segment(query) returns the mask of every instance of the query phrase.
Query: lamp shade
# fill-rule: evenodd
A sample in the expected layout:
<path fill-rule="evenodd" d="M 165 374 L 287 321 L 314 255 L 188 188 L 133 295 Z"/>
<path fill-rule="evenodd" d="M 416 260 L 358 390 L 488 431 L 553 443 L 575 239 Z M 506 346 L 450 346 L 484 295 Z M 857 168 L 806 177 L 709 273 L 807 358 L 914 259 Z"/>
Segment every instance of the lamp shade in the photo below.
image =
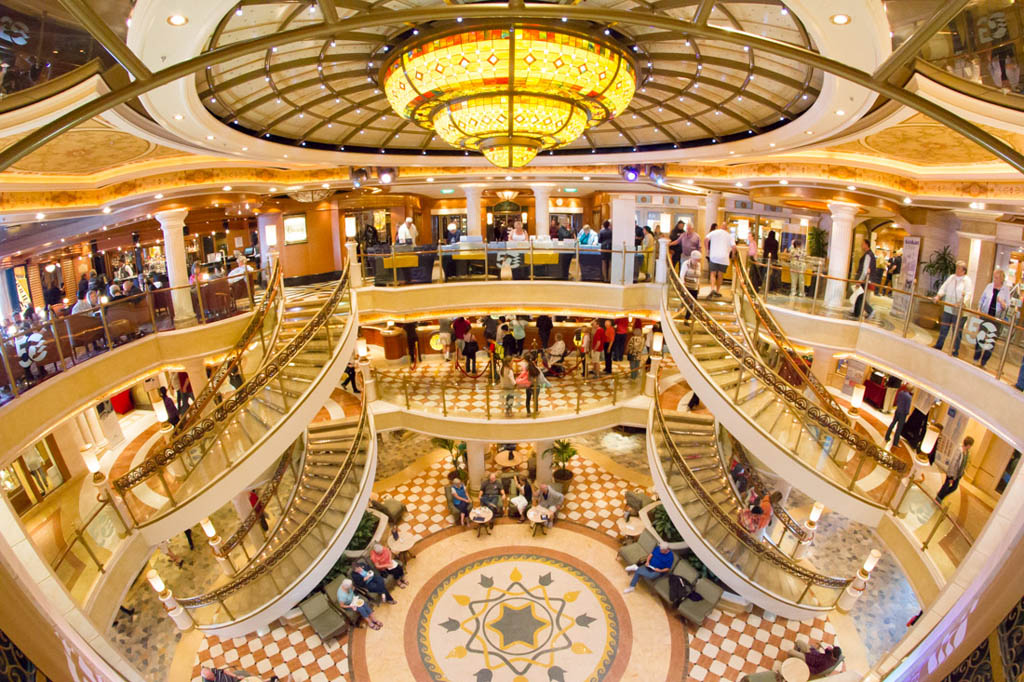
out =
<path fill-rule="evenodd" d="M 934 428 L 933 426 L 929 426 L 922 440 L 921 447 L 921 451 L 924 453 L 929 453 L 934 449 L 940 433 L 938 429 Z"/>
<path fill-rule="evenodd" d="M 158 421 L 162 423 L 167 423 L 169 416 L 166 407 L 161 397 L 158 395 L 152 404 Z"/>
<path fill-rule="evenodd" d="M 357 228 L 356 219 L 354 216 L 345 216 L 344 222 L 345 228 L 345 237 L 351 239 L 356 237 Z"/>
<path fill-rule="evenodd" d="M 873 549 L 865 560 L 863 567 L 863 572 L 868 575 L 875 567 L 880 559 L 881 554 L 879 550 Z"/>
<path fill-rule="evenodd" d="M 365 338 L 357 338 L 356 351 L 358 358 L 364 358 L 368 355 L 368 351 L 367 342 Z"/>
<path fill-rule="evenodd" d="M 150 569 L 147 573 L 147 579 L 153 590 L 159 594 L 163 593 L 165 590 L 165 585 L 163 580 L 155 569 Z"/>
<path fill-rule="evenodd" d="M 823 503 L 819 502 L 815 502 L 811 510 L 809 517 L 809 522 L 815 524 L 818 522 L 822 513 L 824 507 Z"/>
<path fill-rule="evenodd" d="M 853 392 L 851 398 L 851 408 L 856 410 L 862 408 L 865 389 L 864 384 L 853 386 Z"/>
<path fill-rule="evenodd" d="M 90 451 L 82 453 L 83 460 L 86 467 L 90 474 L 94 474 L 98 472 L 100 468 L 100 464 L 95 454 Z"/>
<path fill-rule="evenodd" d="M 653 353 L 658 354 L 662 353 L 663 347 L 663 336 L 662 332 L 654 332 L 651 345 Z"/>
<path fill-rule="evenodd" d="M 216 536 L 216 530 L 213 525 L 209 518 L 204 518 L 200 521 L 200 525 L 203 531 L 207 538 L 212 538 Z"/>

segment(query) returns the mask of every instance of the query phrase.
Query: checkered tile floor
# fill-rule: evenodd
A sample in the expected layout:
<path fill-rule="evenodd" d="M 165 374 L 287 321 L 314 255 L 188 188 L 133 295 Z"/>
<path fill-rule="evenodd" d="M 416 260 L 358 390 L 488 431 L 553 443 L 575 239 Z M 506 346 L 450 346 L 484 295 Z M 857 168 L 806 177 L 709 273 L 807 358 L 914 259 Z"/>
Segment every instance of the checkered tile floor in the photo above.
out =
<path fill-rule="evenodd" d="M 408 399 L 410 408 L 427 412 L 442 412 L 466 416 L 483 417 L 487 415 L 489 390 L 491 418 L 504 416 L 504 391 L 496 387 L 488 387 L 485 376 L 475 379 L 468 377 L 450 363 L 431 361 L 421 363 L 414 368 L 378 369 L 378 387 L 384 400 L 402 404 L 406 401 L 403 380 L 408 380 Z M 550 377 L 551 387 L 540 391 L 540 415 L 576 413 L 577 405 L 581 411 L 611 404 L 613 399 L 622 400 L 636 395 L 642 388 L 643 372 L 639 372 L 637 381 L 632 381 L 621 374 L 629 369 L 627 362 L 614 363 L 613 373 L 618 379 L 603 374 L 580 384 L 581 374 L 578 369 L 566 378 Z M 525 418 L 525 390 L 518 388 L 512 417 Z M 477 373 L 484 371 L 484 363 L 480 362 Z M 570 369 L 575 363 L 574 359 L 566 362 Z"/>
<path fill-rule="evenodd" d="M 242 669 L 265 680 L 276 674 L 282 681 L 305 682 L 325 682 L 350 679 L 346 642 L 335 640 L 324 643 L 308 624 L 298 628 L 286 625 L 273 628 L 270 633 L 261 637 L 253 636 L 221 640 L 214 636 L 207 636 L 200 645 L 193 668 L 192 682 L 201 682 L 201 667 Z"/>
<path fill-rule="evenodd" d="M 816 644 L 820 642 L 827 646 L 838 645 L 838 638 L 832 625 L 822 618 L 804 623 L 779 617 L 755 607 L 752 613 L 745 613 L 734 616 L 715 608 L 691 639 L 689 655 L 690 669 L 688 678 L 702 682 L 734 682 L 744 675 L 763 670 L 775 669 L 786 657 L 799 637 Z M 843 670 L 845 664 L 840 664 L 839 670 Z"/>

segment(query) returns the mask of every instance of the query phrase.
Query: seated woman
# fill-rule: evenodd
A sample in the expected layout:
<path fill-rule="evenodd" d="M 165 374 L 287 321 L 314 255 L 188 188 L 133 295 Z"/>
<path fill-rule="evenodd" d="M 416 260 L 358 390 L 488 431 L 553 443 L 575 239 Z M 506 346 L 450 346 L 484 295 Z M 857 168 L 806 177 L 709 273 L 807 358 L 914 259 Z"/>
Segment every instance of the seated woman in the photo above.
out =
<path fill-rule="evenodd" d="M 842 652 L 839 646 L 829 647 L 824 647 L 820 645 L 813 647 L 806 641 L 798 639 L 789 655 L 804 660 L 810 672 L 812 678 L 834 667 L 842 657 Z"/>
<path fill-rule="evenodd" d="M 460 516 L 459 525 L 467 525 L 468 521 L 468 515 L 471 505 L 469 497 L 464 484 L 461 479 L 456 478 L 451 485 L 451 491 L 454 505 L 458 509 Z"/>
<path fill-rule="evenodd" d="M 393 576 L 400 587 L 405 588 L 408 584 L 404 577 L 404 568 L 398 561 L 393 558 L 391 551 L 380 543 L 375 543 L 369 556 L 372 563 L 377 570 L 383 575 L 387 574 Z"/>
<path fill-rule="evenodd" d="M 388 604 L 393 604 L 397 603 L 388 590 L 384 578 L 360 562 L 355 564 L 352 573 L 352 582 L 356 588 L 371 596 L 375 593 Z"/>
<path fill-rule="evenodd" d="M 512 509 L 516 510 L 521 523 L 525 522 L 526 518 L 526 511 L 532 502 L 533 494 L 532 488 L 527 477 L 519 473 L 515 473 L 509 483 L 509 511 L 511 517 Z"/>
<path fill-rule="evenodd" d="M 362 599 L 355 594 L 353 583 L 350 579 L 344 579 L 339 587 L 336 595 L 340 608 L 351 611 L 355 611 L 366 622 L 368 626 L 375 630 L 379 630 L 382 626 L 381 622 L 374 618 L 371 607 Z"/>

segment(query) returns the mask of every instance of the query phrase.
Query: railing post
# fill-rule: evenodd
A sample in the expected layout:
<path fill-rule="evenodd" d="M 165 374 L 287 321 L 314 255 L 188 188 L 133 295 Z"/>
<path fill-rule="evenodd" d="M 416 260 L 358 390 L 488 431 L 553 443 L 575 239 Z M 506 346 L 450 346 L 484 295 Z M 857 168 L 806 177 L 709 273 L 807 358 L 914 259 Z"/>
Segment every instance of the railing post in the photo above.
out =
<path fill-rule="evenodd" d="M 734 393 L 733 401 L 738 404 L 738 399 L 739 393 L 743 383 L 744 377 L 744 371 L 745 369 L 741 361 L 740 366 L 740 371 L 736 386 Z"/>
<path fill-rule="evenodd" d="M 812 300 L 812 306 L 811 313 L 812 315 L 816 314 L 818 296 L 820 288 L 820 284 L 822 276 L 822 263 L 819 259 L 816 269 L 815 284 Z"/>
<path fill-rule="evenodd" d="M 772 259 L 767 257 L 765 259 L 766 266 L 765 269 L 765 276 L 763 284 L 763 292 L 762 297 L 766 304 L 768 302 L 769 284 L 771 277 L 771 269 Z"/>
<path fill-rule="evenodd" d="M 953 333 L 952 342 L 950 346 L 949 354 L 954 356 L 954 348 L 957 355 L 959 351 L 959 343 L 960 328 L 963 310 L 963 303 L 961 302 L 957 308 L 957 313 L 952 331 Z"/>
<path fill-rule="evenodd" d="M 999 364 L 995 375 L 997 380 L 1001 379 L 1003 371 L 1012 339 L 1016 315 L 1011 314 L 1008 325 L 1007 337 L 1004 343 L 1004 348 L 1000 358 Z"/>
<path fill-rule="evenodd" d="M 574 245 L 575 251 L 575 257 L 577 266 L 574 281 L 581 281 L 582 279 L 581 265 L 580 258 L 579 242 L 580 241 L 576 240 Z"/>
<path fill-rule="evenodd" d="M 67 370 L 66 362 L 57 328 L 55 319 L 50 318 L 51 333 L 54 339 L 57 352 L 60 361 L 61 371 Z"/>
<path fill-rule="evenodd" d="M 926 551 L 930 543 L 942 522 L 947 517 L 947 512 L 945 508 L 940 506 L 938 517 L 935 524 L 922 544 L 922 551 Z"/>
<path fill-rule="evenodd" d="M 11 385 L 11 389 L 14 397 L 19 397 L 19 391 L 16 384 L 16 379 L 11 369 L 8 357 L 6 351 L 6 345 L 0 340 L 0 361 L 2 361 L 3 366 Z"/>
<path fill-rule="evenodd" d="M 613 387 L 612 404 L 615 405 L 617 404 L 617 398 L 619 383 L 619 379 L 618 375 L 613 375 Z"/>
<path fill-rule="evenodd" d="M 146 295 L 147 304 L 149 309 L 151 324 L 153 329 L 153 333 L 157 333 L 157 325 L 155 313 L 155 306 L 153 298 L 152 290 L 147 290 Z"/>
<path fill-rule="evenodd" d="M 223 609 L 229 620 L 234 620 L 234 616 L 228 608 L 226 604 L 223 599 L 218 596 L 216 600 Z"/>
<path fill-rule="evenodd" d="M 113 345 L 106 317 L 105 306 L 101 305 L 100 308 L 100 316 L 104 332 L 104 336 L 109 350 L 113 350 Z"/>
<path fill-rule="evenodd" d="M 621 270 L 622 272 L 620 281 L 622 285 L 627 285 L 626 276 L 626 270 L 627 272 L 626 263 L 626 242 L 622 242 L 622 266 Z"/>
<path fill-rule="evenodd" d="M 581 407 L 581 395 L 582 393 L 580 385 L 577 382 L 576 387 L 576 406 L 575 413 L 580 415 Z"/>
<path fill-rule="evenodd" d="M 244 278 L 246 285 L 247 292 L 250 303 L 250 309 L 255 309 L 255 301 L 252 289 L 252 285 L 251 280 L 249 273 L 248 266 L 244 270 Z"/>
<path fill-rule="evenodd" d="M 437 245 L 437 261 L 439 265 L 440 276 L 439 279 L 441 283 L 445 283 L 447 281 L 445 273 L 442 245 L 440 240 Z"/>
<path fill-rule="evenodd" d="M 105 572 L 103 564 L 99 560 L 85 538 L 84 533 L 84 529 L 79 528 L 77 523 L 73 525 L 74 530 L 75 540 L 80 541 L 89 556 L 95 564 L 97 568 L 101 573 Z M 72 542 L 73 545 L 74 540 Z"/>
<path fill-rule="evenodd" d="M 394 286 L 398 286 L 397 270 L 397 266 L 396 251 L 395 244 L 391 244 L 391 267 L 393 275 L 392 280 Z"/>
<path fill-rule="evenodd" d="M 441 386 L 442 408 L 443 412 L 443 416 L 447 417 L 446 394 L 446 386 L 443 382 Z"/>
<path fill-rule="evenodd" d="M 486 242 L 483 249 L 484 253 L 484 279 L 485 281 L 489 280 L 489 269 L 488 246 Z M 500 269 L 499 271 L 499 280 L 500 278 Z M 467 264 L 467 268 L 469 267 Z"/>
<path fill-rule="evenodd" d="M 202 293 L 199 279 L 197 278 L 195 282 L 196 296 L 197 304 L 199 308 L 200 322 L 205 324 L 206 318 L 205 307 L 202 298 Z"/>
<path fill-rule="evenodd" d="M 858 477 L 862 470 L 864 463 L 867 457 L 861 452 L 859 461 L 857 467 L 849 485 L 848 490 L 853 490 L 856 484 Z"/>
<path fill-rule="evenodd" d="M 161 465 L 158 469 L 158 476 L 165 494 L 171 502 L 173 508 L 177 506 L 165 477 L 165 467 Z"/>
<path fill-rule="evenodd" d="M 529 253 L 530 257 L 530 266 L 529 270 L 530 276 L 530 280 L 533 281 L 535 276 L 534 273 L 534 240 L 529 240 L 530 249 Z"/>
<path fill-rule="evenodd" d="M 804 590 L 801 594 L 797 601 L 797 604 L 800 604 L 811 589 L 811 584 L 812 584 L 810 580 L 808 580 L 807 584 Z"/>
<path fill-rule="evenodd" d="M 408 386 L 408 378 L 403 378 L 402 386 L 403 390 L 405 405 L 406 409 L 410 409 L 409 393 Z"/>
<path fill-rule="evenodd" d="M 907 338 L 909 333 L 909 329 L 913 315 L 916 300 L 916 296 L 912 291 L 909 293 L 910 299 L 902 332 L 902 337 Z"/>

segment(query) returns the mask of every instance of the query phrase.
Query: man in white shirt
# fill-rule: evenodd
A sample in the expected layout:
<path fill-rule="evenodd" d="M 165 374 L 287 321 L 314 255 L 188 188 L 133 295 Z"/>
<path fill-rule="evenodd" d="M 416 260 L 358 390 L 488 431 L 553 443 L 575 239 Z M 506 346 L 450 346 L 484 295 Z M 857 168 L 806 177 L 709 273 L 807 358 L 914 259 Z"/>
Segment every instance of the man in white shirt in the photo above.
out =
<path fill-rule="evenodd" d="M 717 223 L 713 223 L 706 238 L 710 263 L 710 277 L 712 289 L 708 298 L 721 297 L 720 289 L 724 276 L 729 264 L 730 255 L 736 249 L 735 240 L 727 229 L 718 229 Z"/>
<path fill-rule="evenodd" d="M 950 327 L 954 324 L 957 314 L 957 307 L 961 305 L 966 307 L 970 305 L 970 297 L 973 286 L 971 280 L 967 275 L 967 264 L 960 259 L 956 264 L 955 273 L 947 278 L 940 288 L 933 301 L 945 303 L 941 318 L 939 336 L 934 348 L 941 351 Z M 953 350 L 953 355 L 958 356 L 966 316 L 962 316 L 954 339 Z"/>
<path fill-rule="evenodd" d="M 237 281 L 242 281 L 245 277 L 247 272 L 252 270 L 252 269 L 243 258 L 237 258 L 235 267 L 228 272 L 228 283 L 232 284 Z"/>
<path fill-rule="evenodd" d="M 418 231 L 411 217 L 407 217 L 398 230 L 396 243 L 403 244 L 414 244 L 418 235 Z"/>

